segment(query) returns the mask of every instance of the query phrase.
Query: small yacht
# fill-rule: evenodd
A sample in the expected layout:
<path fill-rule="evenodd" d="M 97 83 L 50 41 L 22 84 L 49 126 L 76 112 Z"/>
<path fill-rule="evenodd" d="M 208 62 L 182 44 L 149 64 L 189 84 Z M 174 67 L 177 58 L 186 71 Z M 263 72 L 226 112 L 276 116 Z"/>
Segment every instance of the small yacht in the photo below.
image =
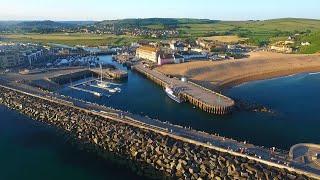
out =
<path fill-rule="evenodd" d="M 116 93 L 118 91 L 114 89 L 109 89 L 109 92 L 112 93 Z"/>
<path fill-rule="evenodd" d="M 107 88 L 108 87 L 108 83 L 103 81 L 103 75 L 102 68 L 102 64 L 100 64 L 100 72 L 101 70 L 100 80 L 97 84 L 97 86 L 101 87 L 102 88 Z"/>

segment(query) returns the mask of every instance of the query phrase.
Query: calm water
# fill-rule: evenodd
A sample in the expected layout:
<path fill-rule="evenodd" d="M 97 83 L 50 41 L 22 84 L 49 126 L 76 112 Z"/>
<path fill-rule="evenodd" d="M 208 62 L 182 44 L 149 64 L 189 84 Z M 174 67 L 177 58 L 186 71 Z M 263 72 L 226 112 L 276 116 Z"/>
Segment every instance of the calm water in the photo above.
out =
<path fill-rule="evenodd" d="M 213 133 L 218 133 L 221 135 L 239 140 L 246 140 L 252 143 L 269 147 L 275 146 L 284 149 L 288 149 L 296 143 L 305 142 L 320 143 L 320 112 L 318 114 L 320 98 L 320 74 L 302 74 L 286 77 L 268 80 L 253 82 L 236 87 L 225 92 L 228 96 L 247 101 L 264 105 L 271 108 L 276 114 L 241 111 L 227 116 L 217 116 L 206 113 L 194 108 L 189 104 L 178 104 L 167 97 L 162 88 L 136 72 L 129 71 L 129 79 L 121 85 L 122 93 L 107 97 L 98 98 L 91 95 L 66 88 L 61 91 L 64 94 L 110 106 L 135 113 L 142 114 L 165 121 L 185 126 L 190 126 L 195 129 L 202 130 Z M 111 61 L 111 56 L 103 56 L 100 60 L 111 63 L 121 68 L 125 68 L 118 64 Z"/>
<path fill-rule="evenodd" d="M 45 179 L 48 180 L 68 180 L 72 179 L 81 180 L 99 180 L 112 179 L 116 180 L 121 179 L 142 179 L 129 171 L 110 163 L 91 153 L 80 150 L 75 146 L 71 145 L 66 135 L 63 135 L 56 130 L 45 125 L 37 122 L 3 106 L 0 106 L 0 157 L 1 161 L 0 166 L 0 180 L 20 180 L 24 179 L 41 180 Z"/>
<path fill-rule="evenodd" d="M 302 74 L 269 80 L 253 82 L 236 87 L 225 92 L 228 96 L 268 106 L 275 112 L 274 114 L 239 111 L 227 116 L 216 116 L 205 113 L 187 104 L 178 104 L 168 98 L 161 88 L 139 74 L 129 71 L 129 79 L 120 86 L 123 92 L 107 97 L 98 98 L 92 95 L 67 88 L 62 89 L 61 93 L 121 109 L 145 115 L 185 126 L 190 126 L 196 129 L 216 133 L 239 140 L 246 140 L 252 143 L 269 147 L 275 146 L 286 149 L 297 143 L 303 142 L 320 143 L 320 115 L 319 111 L 320 93 L 320 74 Z M 129 179 L 138 179 L 133 174 L 103 160 L 95 155 L 81 151 L 68 143 L 67 138 L 52 129 L 0 106 L 0 179 L 45 179 Z M 106 62 L 111 62 L 111 56 L 104 56 L 100 58 Z M 115 63 L 118 67 L 125 68 Z"/>

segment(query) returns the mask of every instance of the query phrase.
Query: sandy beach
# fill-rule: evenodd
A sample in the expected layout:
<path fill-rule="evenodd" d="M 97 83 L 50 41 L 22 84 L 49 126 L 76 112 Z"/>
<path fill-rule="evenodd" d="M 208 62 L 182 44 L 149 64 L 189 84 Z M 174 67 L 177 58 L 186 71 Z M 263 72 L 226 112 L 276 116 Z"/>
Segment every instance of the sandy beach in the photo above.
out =
<path fill-rule="evenodd" d="M 177 64 L 165 65 L 157 68 L 158 71 L 166 74 L 180 77 L 181 76 L 185 76 L 191 80 L 207 87 L 218 91 L 238 85 L 242 83 L 252 81 L 284 76 L 294 74 L 308 72 L 320 72 L 320 54 L 309 55 L 291 54 L 283 54 L 268 52 L 251 52 L 249 58 L 236 60 L 216 61 L 217 62 L 207 61 L 199 61 Z"/>

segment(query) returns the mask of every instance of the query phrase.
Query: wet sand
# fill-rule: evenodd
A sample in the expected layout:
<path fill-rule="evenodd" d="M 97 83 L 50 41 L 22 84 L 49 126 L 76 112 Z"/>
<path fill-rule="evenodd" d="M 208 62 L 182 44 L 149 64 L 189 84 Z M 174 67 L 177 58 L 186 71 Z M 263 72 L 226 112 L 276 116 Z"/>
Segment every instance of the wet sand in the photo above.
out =
<path fill-rule="evenodd" d="M 221 90 L 235 86 L 245 82 L 267 79 L 300 73 L 309 72 L 320 72 L 320 54 L 309 55 L 287 54 L 283 54 L 268 52 L 251 52 L 249 58 L 236 60 L 214 61 L 216 62 L 208 61 L 198 61 L 179 64 L 165 65 L 157 68 L 157 70 L 165 74 L 176 76 L 184 76 L 195 82 L 214 90 Z"/>

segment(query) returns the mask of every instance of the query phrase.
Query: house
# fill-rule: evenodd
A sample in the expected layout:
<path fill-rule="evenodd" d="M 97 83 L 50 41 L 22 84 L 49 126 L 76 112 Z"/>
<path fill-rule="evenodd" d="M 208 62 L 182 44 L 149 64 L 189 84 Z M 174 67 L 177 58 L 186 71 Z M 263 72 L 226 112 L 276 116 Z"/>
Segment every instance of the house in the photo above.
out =
<path fill-rule="evenodd" d="M 184 61 L 184 60 L 183 56 L 177 55 L 179 54 L 174 54 L 160 53 L 158 57 L 158 65 L 171 64 L 176 64 L 183 63 Z"/>
<path fill-rule="evenodd" d="M 136 52 L 136 56 L 138 59 L 142 59 L 151 61 L 157 63 L 158 61 L 159 49 L 155 47 L 151 46 L 142 46 L 138 48 L 137 48 Z"/>
<path fill-rule="evenodd" d="M 196 44 L 201 47 L 203 48 L 207 48 L 209 44 L 209 43 L 205 41 L 202 39 L 198 39 L 197 41 L 196 39 Z"/>
<path fill-rule="evenodd" d="M 175 42 L 174 41 L 170 43 L 170 49 L 172 49 L 172 50 L 180 52 L 185 50 L 186 46 L 181 42 L 177 41 L 178 42 Z"/>
<path fill-rule="evenodd" d="M 293 51 L 294 50 L 290 47 L 284 45 L 282 46 L 277 45 L 279 46 L 274 45 L 269 48 L 273 51 L 279 52 L 282 53 L 292 53 Z"/>
<path fill-rule="evenodd" d="M 179 54 L 183 57 L 185 61 L 190 60 L 208 59 L 208 55 L 206 53 L 202 53 L 191 51 L 188 52 L 184 51 L 185 52 L 182 52 Z"/>
<path fill-rule="evenodd" d="M 287 45 L 291 45 L 295 43 L 294 41 L 290 41 L 288 40 L 284 42 L 286 46 Z"/>
<path fill-rule="evenodd" d="M 25 63 L 25 59 L 23 55 L 19 53 L 15 52 L 1 52 L 0 55 L 0 68 L 9 68 L 21 65 Z"/>
<path fill-rule="evenodd" d="M 293 52 L 293 48 L 289 46 L 292 44 L 290 43 L 288 43 L 284 41 L 280 41 L 278 42 L 274 43 L 276 44 L 271 45 L 270 50 L 273 51 L 281 53 L 291 53 Z"/>
<path fill-rule="evenodd" d="M 301 42 L 301 45 L 304 46 L 310 46 L 312 44 L 308 42 Z"/>

